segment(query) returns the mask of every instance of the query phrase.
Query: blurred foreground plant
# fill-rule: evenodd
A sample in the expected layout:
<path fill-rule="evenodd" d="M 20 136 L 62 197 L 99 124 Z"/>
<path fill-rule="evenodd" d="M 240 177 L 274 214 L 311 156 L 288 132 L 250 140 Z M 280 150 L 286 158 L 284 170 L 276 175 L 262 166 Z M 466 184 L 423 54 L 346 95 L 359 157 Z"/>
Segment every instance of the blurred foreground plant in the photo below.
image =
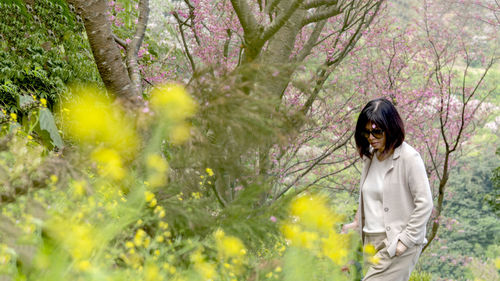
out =
<path fill-rule="evenodd" d="M 150 92 L 151 111 L 126 112 L 113 100 L 106 98 L 106 93 L 94 87 L 79 86 L 71 89 L 72 97 L 59 105 L 64 135 L 71 143 L 62 158 L 72 162 L 70 175 L 46 174 L 44 183 L 48 188 L 33 190 L 16 199 L 16 204 L 3 205 L 2 243 L 0 250 L 0 273 L 17 280 L 55 281 L 60 280 L 342 280 L 354 280 L 357 244 L 351 242 L 351 235 L 338 234 L 338 223 L 344 219 L 331 210 L 327 197 L 316 195 L 304 195 L 296 198 L 286 197 L 272 205 L 262 204 L 263 195 L 269 190 L 265 182 L 242 177 L 252 173 L 242 167 L 245 163 L 234 162 L 234 171 L 243 171 L 241 181 L 228 180 L 223 172 L 234 158 L 216 159 L 213 152 L 203 153 L 207 146 L 201 130 L 206 130 L 219 140 L 229 140 L 230 136 L 224 136 L 217 120 L 178 84 L 158 86 Z M 16 154 L 16 161 L 28 161 L 34 170 L 40 169 L 46 158 L 40 145 L 25 141 L 9 143 L 6 154 L 0 154 L 0 165 Z M 235 94 L 235 102 L 228 95 L 222 100 L 209 100 L 217 110 L 227 104 L 254 107 L 243 95 Z M 228 122 L 229 134 L 243 132 L 261 124 L 246 124 L 244 119 Z M 243 133 L 225 148 L 235 149 L 248 142 Z M 264 136 L 254 135 L 252 140 L 265 141 L 272 135 L 270 127 Z M 222 188 L 235 182 L 241 184 L 229 194 Z M 183 162 L 184 156 L 196 153 L 199 157 Z M 217 147 L 214 151 L 226 154 L 223 147 Z M 211 119 L 199 119 L 198 111 Z M 53 172 L 62 167 L 50 166 Z M 39 206 L 34 217 L 33 206 Z M 29 160 L 38 154 L 39 160 Z M 216 140 L 211 145 L 220 145 Z"/>

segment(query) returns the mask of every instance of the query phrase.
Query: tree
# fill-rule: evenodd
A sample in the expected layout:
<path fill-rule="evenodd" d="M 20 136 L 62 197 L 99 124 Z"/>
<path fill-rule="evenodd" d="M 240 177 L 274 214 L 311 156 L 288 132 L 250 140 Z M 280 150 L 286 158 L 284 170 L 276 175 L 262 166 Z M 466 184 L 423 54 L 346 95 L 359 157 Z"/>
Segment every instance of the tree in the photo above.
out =
<path fill-rule="evenodd" d="M 142 82 L 137 61 L 138 52 L 143 40 L 147 24 L 149 11 L 149 0 L 144 0 L 140 1 L 138 6 L 139 10 L 139 15 L 135 33 L 132 39 L 129 43 L 113 34 L 111 28 L 111 24 L 108 19 L 106 12 L 108 8 L 107 1 L 103 0 L 86 1 L 72 0 L 67 1 L 74 6 L 83 19 L 89 41 L 98 70 L 105 85 L 109 90 L 125 102 L 137 104 L 137 97 L 142 94 Z M 127 69 L 123 63 L 121 53 L 118 47 L 114 42 L 116 42 L 126 50 L 126 60 Z"/>

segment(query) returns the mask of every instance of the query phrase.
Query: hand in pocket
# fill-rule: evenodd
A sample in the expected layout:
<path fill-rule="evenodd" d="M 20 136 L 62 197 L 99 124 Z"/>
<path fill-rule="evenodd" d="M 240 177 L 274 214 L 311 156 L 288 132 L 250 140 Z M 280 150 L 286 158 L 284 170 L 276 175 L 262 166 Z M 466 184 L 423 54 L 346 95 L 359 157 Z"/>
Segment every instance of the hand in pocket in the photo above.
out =
<path fill-rule="evenodd" d="M 404 244 L 399 240 L 398 241 L 398 245 L 397 243 L 396 251 L 395 255 L 398 256 L 399 256 L 404 253 L 407 249 L 407 246 Z"/>

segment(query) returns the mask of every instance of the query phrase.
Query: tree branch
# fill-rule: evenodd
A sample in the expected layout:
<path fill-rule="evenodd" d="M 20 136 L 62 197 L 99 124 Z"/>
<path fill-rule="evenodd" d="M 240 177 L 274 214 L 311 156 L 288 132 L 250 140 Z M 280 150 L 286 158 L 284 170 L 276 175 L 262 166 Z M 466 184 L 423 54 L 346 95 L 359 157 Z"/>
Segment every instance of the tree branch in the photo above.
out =
<path fill-rule="evenodd" d="M 184 31 L 182 26 L 183 24 L 176 11 L 175 13 L 174 11 L 173 15 L 178 22 L 179 30 L 180 32 L 183 45 L 187 57 L 190 63 L 193 73 L 196 71 L 196 66 L 193 59 L 192 55 L 191 55 L 187 44 L 185 38 Z"/>
<path fill-rule="evenodd" d="M 136 26 L 135 34 L 127 48 L 126 57 L 127 61 L 128 71 L 136 95 L 140 95 L 142 92 L 141 76 L 138 64 L 138 52 L 142 44 L 146 29 L 149 16 L 149 0 L 141 0 L 139 3 L 139 15 L 138 22 Z"/>
<path fill-rule="evenodd" d="M 308 9 L 317 8 L 324 5 L 337 5 L 338 1 L 339 0 L 310 0 L 306 2 L 302 5 L 303 10 L 304 9 Z"/>
<path fill-rule="evenodd" d="M 126 50 L 128 46 L 128 45 L 125 40 L 124 40 L 120 38 L 116 35 L 113 32 L 112 34 L 113 38 L 117 44 L 118 44 Z"/>
<path fill-rule="evenodd" d="M 318 11 L 315 13 L 309 16 L 304 18 L 302 22 L 302 26 L 305 26 L 309 24 L 314 22 L 318 22 L 340 14 L 342 12 L 336 5 L 331 7 L 325 11 Z"/>
<path fill-rule="evenodd" d="M 110 24 L 106 17 L 107 5 L 106 1 L 68 0 L 68 3 L 72 4 L 83 19 L 91 50 L 102 80 L 105 86 L 122 101 L 126 104 L 133 107 L 136 104 L 135 93 L 132 87 L 130 78 L 126 68 L 122 61 L 122 56 L 117 46 L 113 37 Z"/>
<path fill-rule="evenodd" d="M 234 9 L 246 36 L 245 37 L 254 35 L 260 27 L 260 26 L 253 15 L 249 6 L 246 0 L 231 0 L 231 3 Z"/>
<path fill-rule="evenodd" d="M 314 28 L 306 43 L 305 43 L 303 47 L 300 51 L 295 60 L 298 62 L 302 62 L 311 52 L 312 48 L 315 46 L 318 39 L 321 34 L 321 33 L 325 26 L 327 21 L 323 20 L 316 23 Z"/>
<path fill-rule="evenodd" d="M 303 177 L 307 174 L 319 163 L 328 156 L 332 154 L 335 151 L 342 147 L 347 143 L 354 133 L 352 131 L 350 136 L 345 138 L 345 141 L 339 144 L 335 147 L 329 152 L 324 154 L 323 156 L 318 158 L 310 167 L 294 180 L 294 182 L 290 184 L 285 188 L 274 198 L 273 197 L 273 202 L 283 195 L 291 188 Z"/>
<path fill-rule="evenodd" d="M 268 14 L 272 13 L 277 6 L 281 1 L 282 0 L 270 0 L 267 4 L 265 8 L 265 12 Z"/>

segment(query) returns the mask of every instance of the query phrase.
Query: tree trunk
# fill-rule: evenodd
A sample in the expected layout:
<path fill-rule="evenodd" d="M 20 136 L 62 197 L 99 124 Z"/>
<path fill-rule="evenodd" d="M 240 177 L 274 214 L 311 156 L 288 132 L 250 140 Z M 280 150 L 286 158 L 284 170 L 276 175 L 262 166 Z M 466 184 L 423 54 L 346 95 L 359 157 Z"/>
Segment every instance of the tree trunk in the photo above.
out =
<path fill-rule="evenodd" d="M 137 94 L 135 93 L 127 69 L 122 60 L 122 56 L 119 49 L 114 40 L 111 29 L 110 23 L 107 18 L 107 1 L 103 0 L 67 0 L 70 4 L 74 5 L 77 11 L 83 19 L 90 46 L 99 72 L 105 86 L 110 91 L 120 99 L 128 103 L 135 103 Z"/>

